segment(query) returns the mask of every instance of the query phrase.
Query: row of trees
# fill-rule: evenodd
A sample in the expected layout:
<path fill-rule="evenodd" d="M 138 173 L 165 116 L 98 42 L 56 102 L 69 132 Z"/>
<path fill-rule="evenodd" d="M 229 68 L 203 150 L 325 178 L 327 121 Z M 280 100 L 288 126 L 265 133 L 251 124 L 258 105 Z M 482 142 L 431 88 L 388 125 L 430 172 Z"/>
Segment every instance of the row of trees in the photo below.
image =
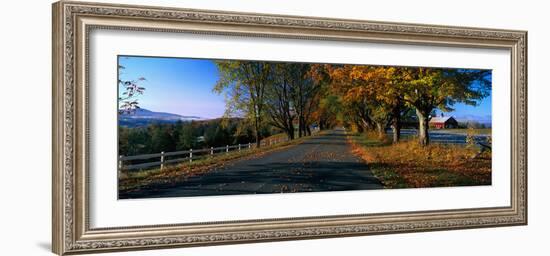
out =
<path fill-rule="evenodd" d="M 369 130 L 376 130 L 380 137 L 385 137 L 386 127 L 390 126 L 393 131 L 393 142 L 399 141 L 402 124 L 404 119 L 409 123 L 413 119 L 418 123 L 420 144 L 425 145 L 429 144 L 428 123 L 434 110 L 451 111 L 454 104 L 458 102 L 474 105 L 491 93 L 491 70 L 421 68 L 356 65 L 292 63 L 282 63 L 258 61 L 216 61 L 220 77 L 213 90 L 218 93 L 225 93 L 227 101 L 226 117 L 241 117 L 237 119 L 211 125 L 209 133 L 204 125 L 179 123 L 171 125 L 155 125 L 133 131 L 129 128 L 121 128 L 121 136 L 128 136 L 128 146 L 120 145 L 122 150 L 131 154 L 197 147 L 197 137 L 205 137 L 206 146 L 216 146 L 230 143 L 221 140 L 236 142 L 246 133 L 248 137 L 246 142 L 255 141 L 259 147 L 261 138 L 265 136 L 271 128 L 275 128 L 287 134 L 289 139 L 310 135 L 312 125 L 316 124 L 322 129 L 340 125 L 350 126 L 360 131 Z M 146 78 L 140 78 L 133 80 L 119 80 L 119 111 L 131 111 L 139 107 L 136 97 L 143 94 L 145 88 L 139 84 Z M 214 133 L 212 126 L 219 130 L 217 140 L 209 141 Z M 119 66 L 119 73 L 124 70 L 124 66 Z M 145 136 L 151 136 L 148 143 Z M 129 146 L 134 141 L 136 146 Z"/>
<path fill-rule="evenodd" d="M 291 63 L 277 63 L 246 61 L 218 61 L 216 63 L 221 77 L 213 90 L 219 93 L 225 92 L 227 101 L 226 116 L 242 116 L 251 123 L 254 128 L 257 146 L 260 146 L 260 136 L 259 131 L 266 126 L 273 126 L 286 133 L 290 140 L 295 138 L 296 123 L 299 137 L 311 134 L 311 125 L 313 121 L 313 114 L 319 104 L 320 86 L 314 80 L 310 73 L 312 70 L 309 64 Z"/>
<path fill-rule="evenodd" d="M 219 119 L 205 121 L 180 122 L 172 123 L 157 123 L 142 127 L 129 127 L 119 126 L 119 155 L 136 155 L 184 150 L 194 149 L 208 147 L 216 147 L 241 143 L 244 144 L 254 141 L 255 137 L 252 127 L 244 127 L 238 124 L 242 121 L 238 119 L 223 120 Z M 271 131 L 264 129 L 260 131 L 260 136 L 269 136 Z"/>
<path fill-rule="evenodd" d="M 348 65 L 338 66 L 326 65 L 334 89 L 342 96 L 346 111 L 355 118 L 354 122 L 364 129 L 376 128 L 380 136 L 384 136 L 385 128 L 388 124 L 393 128 L 393 142 L 399 141 L 402 117 L 411 111 L 415 111 L 419 129 L 418 135 L 420 144 L 425 145 L 429 144 L 428 125 L 432 113 L 436 108 L 445 111 L 452 111 L 455 103 L 460 102 L 471 105 L 475 105 L 482 99 L 490 95 L 491 87 L 491 70 L 446 69 L 399 67 L 368 66 Z"/>
<path fill-rule="evenodd" d="M 402 119 L 415 113 L 419 129 L 419 142 L 423 145 L 429 144 L 428 125 L 431 113 L 436 109 L 451 111 L 454 104 L 458 102 L 474 105 L 491 93 L 491 70 L 449 69 L 327 64 L 290 63 L 280 63 L 256 61 L 216 61 L 220 78 L 214 89 L 218 93 L 226 92 L 227 106 L 226 116 L 244 116 L 252 125 L 258 145 L 262 127 L 269 126 L 277 127 L 286 133 L 289 139 L 295 139 L 295 124 L 299 137 L 310 134 L 311 124 L 318 124 L 321 129 L 339 124 L 354 127 L 361 131 L 366 130 L 377 130 L 380 137 L 385 136 L 386 126 L 393 128 L 393 142 L 399 141 Z"/>

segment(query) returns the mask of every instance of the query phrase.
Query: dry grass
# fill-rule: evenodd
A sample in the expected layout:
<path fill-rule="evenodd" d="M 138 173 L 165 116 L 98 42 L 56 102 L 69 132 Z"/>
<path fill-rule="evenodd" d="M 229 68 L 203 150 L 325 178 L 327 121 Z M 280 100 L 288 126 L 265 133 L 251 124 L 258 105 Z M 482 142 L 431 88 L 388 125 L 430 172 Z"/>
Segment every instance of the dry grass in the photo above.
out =
<path fill-rule="evenodd" d="M 455 134 L 461 134 L 465 135 L 469 133 L 473 134 L 474 135 L 491 135 L 492 133 L 492 129 L 490 128 L 472 128 L 462 129 L 459 128 L 455 129 L 445 129 L 435 130 L 431 132 L 441 132 Z"/>
<path fill-rule="evenodd" d="M 380 141 L 368 133 L 367 135 L 352 135 L 348 137 L 353 146 L 353 153 L 365 160 L 374 174 L 378 177 L 387 188 L 409 188 L 455 186 L 491 185 L 491 152 L 486 152 L 475 158 L 472 157 L 478 152 L 477 148 L 454 145 L 432 144 L 426 147 L 422 147 L 415 141 L 405 141 L 394 144 L 384 141 Z"/>

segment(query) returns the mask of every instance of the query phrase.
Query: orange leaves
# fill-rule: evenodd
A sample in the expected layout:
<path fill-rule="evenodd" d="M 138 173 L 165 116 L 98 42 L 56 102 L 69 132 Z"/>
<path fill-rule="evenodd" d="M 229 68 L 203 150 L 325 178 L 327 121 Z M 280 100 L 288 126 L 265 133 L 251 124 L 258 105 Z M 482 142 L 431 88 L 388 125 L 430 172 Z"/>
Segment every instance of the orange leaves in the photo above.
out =
<path fill-rule="evenodd" d="M 402 68 L 379 66 L 355 65 L 342 65 L 338 66 L 332 66 L 327 70 L 330 77 L 331 87 L 334 92 L 342 96 L 343 103 L 349 106 L 356 106 L 360 108 L 365 108 L 365 103 L 375 116 L 379 116 L 384 119 L 393 108 L 400 107 L 403 103 L 403 95 L 402 86 L 399 81 L 402 79 Z"/>
<path fill-rule="evenodd" d="M 353 153 L 365 160 L 375 175 L 389 188 L 406 187 L 428 187 L 474 185 L 486 185 L 491 184 L 491 154 L 487 153 L 481 157 L 473 159 L 476 149 L 459 146 L 433 144 L 423 148 L 415 141 L 407 141 L 394 144 L 386 145 L 369 138 L 366 142 L 362 142 L 358 139 L 351 139 Z"/>

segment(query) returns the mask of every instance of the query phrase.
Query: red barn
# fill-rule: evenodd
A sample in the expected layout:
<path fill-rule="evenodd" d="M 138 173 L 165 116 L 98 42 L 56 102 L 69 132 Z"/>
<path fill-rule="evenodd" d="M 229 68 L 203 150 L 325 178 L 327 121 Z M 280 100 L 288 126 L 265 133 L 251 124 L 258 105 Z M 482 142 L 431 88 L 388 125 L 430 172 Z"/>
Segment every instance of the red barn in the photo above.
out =
<path fill-rule="evenodd" d="M 458 122 L 451 116 L 447 117 L 433 117 L 429 122 L 429 124 L 430 128 L 437 129 L 453 128 L 457 128 L 458 126 Z"/>

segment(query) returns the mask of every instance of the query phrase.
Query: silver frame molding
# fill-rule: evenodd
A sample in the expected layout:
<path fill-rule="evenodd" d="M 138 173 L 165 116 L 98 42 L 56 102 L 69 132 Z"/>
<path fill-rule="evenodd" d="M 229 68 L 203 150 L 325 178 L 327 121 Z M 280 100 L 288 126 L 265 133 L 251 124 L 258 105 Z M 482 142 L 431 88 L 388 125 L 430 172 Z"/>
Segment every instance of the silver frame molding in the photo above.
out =
<path fill-rule="evenodd" d="M 410 232 L 520 225 L 527 225 L 527 31 L 519 31 L 364 21 L 215 11 L 61 1 L 53 4 L 53 147 L 53 237 L 52 250 L 59 255 L 91 252 L 242 243 Z M 88 46 L 89 32 L 95 29 L 104 29 L 217 34 L 275 38 L 290 38 L 446 46 L 503 49 L 511 50 L 511 103 L 512 109 L 511 124 L 511 206 L 505 207 L 369 214 L 238 221 L 92 229 L 89 224 L 88 178 Z"/>

